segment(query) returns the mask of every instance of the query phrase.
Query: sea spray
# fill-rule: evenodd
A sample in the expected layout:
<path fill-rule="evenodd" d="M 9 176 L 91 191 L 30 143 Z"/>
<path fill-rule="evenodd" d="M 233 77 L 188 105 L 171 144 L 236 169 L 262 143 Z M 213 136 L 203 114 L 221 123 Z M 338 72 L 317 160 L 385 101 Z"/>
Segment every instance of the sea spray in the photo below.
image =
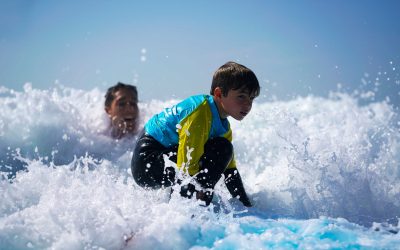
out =
<path fill-rule="evenodd" d="M 130 172 L 130 164 L 135 138 L 115 140 L 107 136 L 108 120 L 103 107 L 103 93 L 97 89 L 86 91 L 59 87 L 49 90 L 38 90 L 27 85 L 22 93 L 1 88 L 0 105 L 4 109 L 0 114 L 0 166 L 3 173 L 0 183 L 0 192 L 3 196 L 0 208 L 0 245 L 13 249 L 30 248 L 39 249 L 54 248 L 83 249 L 145 249 L 236 248 L 311 248 L 317 246 L 336 248 L 378 248 L 393 249 L 400 244 L 399 236 L 384 229 L 385 222 L 391 223 L 390 231 L 398 231 L 397 219 L 400 209 L 399 184 L 399 116 L 388 102 L 376 102 L 360 105 L 357 98 L 343 93 L 332 94 L 329 98 L 313 97 L 301 97 L 288 101 L 255 102 L 251 113 L 241 122 L 231 121 L 234 139 L 235 155 L 245 186 L 255 206 L 251 208 L 245 208 L 231 198 L 222 181 L 217 184 L 215 199 L 210 207 L 201 207 L 196 201 L 182 198 L 175 191 L 169 200 L 169 190 L 144 190 L 134 182 Z M 140 102 L 141 125 L 154 114 L 179 100 Z M 363 228 L 353 222 L 368 226 Z"/>
<path fill-rule="evenodd" d="M 247 120 L 240 123 L 231 122 L 235 133 L 234 143 L 238 156 L 238 162 L 245 182 L 260 206 L 271 213 L 298 218 L 313 218 L 323 215 L 346 218 L 358 223 L 371 225 L 370 222 L 395 219 L 399 215 L 400 189 L 399 179 L 400 145 L 399 116 L 388 103 L 382 102 L 361 106 L 350 96 L 340 92 L 328 99 L 314 97 L 298 98 L 288 102 L 274 102 L 255 105 Z"/>

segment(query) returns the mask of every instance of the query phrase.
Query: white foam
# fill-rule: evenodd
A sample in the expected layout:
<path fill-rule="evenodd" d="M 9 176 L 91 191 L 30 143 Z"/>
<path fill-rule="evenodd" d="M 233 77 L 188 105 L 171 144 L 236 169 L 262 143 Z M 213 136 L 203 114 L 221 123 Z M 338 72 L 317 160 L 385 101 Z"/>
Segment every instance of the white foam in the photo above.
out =
<path fill-rule="evenodd" d="M 399 215 L 400 207 L 399 161 L 400 147 L 399 116 L 387 102 L 376 102 L 361 107 L 355 98 L 343 93 L 332 94 L 331 98 L 305 97 L 285 102 L 279 101 L 255 103 L 252 112 L 241 122 L 232 121 L 236 159 L 246 188 L 254 204 L 254 208 L 246 209 L 230 197 L 221 181 L 217 184 L 214 204 L 208 208 L 201 207 L 194 201 L 181 198 L 175 191 L 169 201 L 169 190 L 145 191 L 134 183 L 130 173 L 130 162 L 135 138 L 114 141 L 107 134 L 108 121 L 103 108 L 103 93 L 97 89 L 85 91 L 60 87 L 49 90 L 37 90 L 26 84 L 23 93 L 1 88 L 0 103 L 0 165 L 3 175 L 0 182 L 1 203 L 0 208 L 0 245 L 6 248 L 63 249 L 172 249 L 238 248 L 243 249 L 276 248 L 333 248 L 362 247 L 393 248 L 400 243 L 400 236 L 367 228 L 374 222 L 394 222 Z M 154 114 L 178 100 L 161 101 L 154 100 L 139 104 L 141 115 L 141 125 Z M 23 168 L 28 171 L 19 171 L 13 179 L 8 179 L 6 172 L 15 172 Z M 369 226 L 363 227 L 351 222 Z"/>

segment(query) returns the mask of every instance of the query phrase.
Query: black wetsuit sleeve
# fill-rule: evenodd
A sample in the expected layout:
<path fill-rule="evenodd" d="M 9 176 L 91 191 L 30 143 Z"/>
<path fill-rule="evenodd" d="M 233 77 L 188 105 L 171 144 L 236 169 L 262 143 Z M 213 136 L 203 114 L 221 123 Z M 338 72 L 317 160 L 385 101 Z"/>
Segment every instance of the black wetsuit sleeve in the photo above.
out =
<path fill-rule="evenodd" d="M 228 190 L 233 197 L 237 198 L 242 202 L 244 206 L 249 207 L 253 206 L 252 205 L 245 191 L 241 177 L 238 170 L 235 168 L 229 168 L 224 171 L 225 181 L 226 187 L 227 185 Z"/>

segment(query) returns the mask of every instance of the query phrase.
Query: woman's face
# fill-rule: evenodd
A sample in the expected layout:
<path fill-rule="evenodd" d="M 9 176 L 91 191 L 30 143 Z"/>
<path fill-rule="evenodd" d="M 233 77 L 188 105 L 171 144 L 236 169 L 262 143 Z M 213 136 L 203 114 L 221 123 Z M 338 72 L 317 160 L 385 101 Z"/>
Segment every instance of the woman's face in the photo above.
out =
<path fill-rule="evenodd" d="M 136 94 L 128 89 L 121 89 L 114 93 L 115 98 L 111 103 L 110 107 L 106 107 L 106 111 L 110 118 L 112 126 L 120 131 L 124 134 L 131 133 L 135 133 L 137 129 L 137 125 L 139 113 L 137 102 L 138 102 Z"/>

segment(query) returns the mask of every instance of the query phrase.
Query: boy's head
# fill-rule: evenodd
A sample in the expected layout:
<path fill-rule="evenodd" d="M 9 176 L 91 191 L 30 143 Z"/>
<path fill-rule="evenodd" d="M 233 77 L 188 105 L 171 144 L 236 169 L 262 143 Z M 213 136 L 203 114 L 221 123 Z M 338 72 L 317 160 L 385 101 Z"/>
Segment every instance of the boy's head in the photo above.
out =
<path fill-rule="evenodd" d="M 214 95 L 215 88 L 220 88 L 225 98 L 228 94 L 229 90 L 241 90 L 248 93 L 252 97 L 254 98 L 258 96 L 260 92 L 260 88 L 259 83 L 255 74 L 251 70 L 244 66 L 240 64 L 233 62 L 228 62 L 223 65 L 215 72 L 213 76 L 211 89 L 209 94 Z"/>
<path fill-rule="evenodd" d="M 139 111 L 137 103 L 138 103 L 138 95 L 136 87 L 132 85 L 124 84 L 119 82 L 119 83 L 109 88 L 105 96 L 105 111 L 109 116 L 111 121 L 111 125 L 113 130 L 113 136 L 119 138 L 126 134 L 132 134 L 136 132 L 138 120 Z"/>
<path fill-rule="evenodd" d="M 217 105 L 219 114 L 221 118 L 226 118 L 230 116 L 239 121 L 243 119 L 251 110 L 254 98 L 258 96 L 260 92 L 260 87 L 257 79 L 255 75 L 251 70 L 244 66 L 233 62 L 228 62 L 219 68 L 214 74 L 211 89 L 211 93 Z"/>

